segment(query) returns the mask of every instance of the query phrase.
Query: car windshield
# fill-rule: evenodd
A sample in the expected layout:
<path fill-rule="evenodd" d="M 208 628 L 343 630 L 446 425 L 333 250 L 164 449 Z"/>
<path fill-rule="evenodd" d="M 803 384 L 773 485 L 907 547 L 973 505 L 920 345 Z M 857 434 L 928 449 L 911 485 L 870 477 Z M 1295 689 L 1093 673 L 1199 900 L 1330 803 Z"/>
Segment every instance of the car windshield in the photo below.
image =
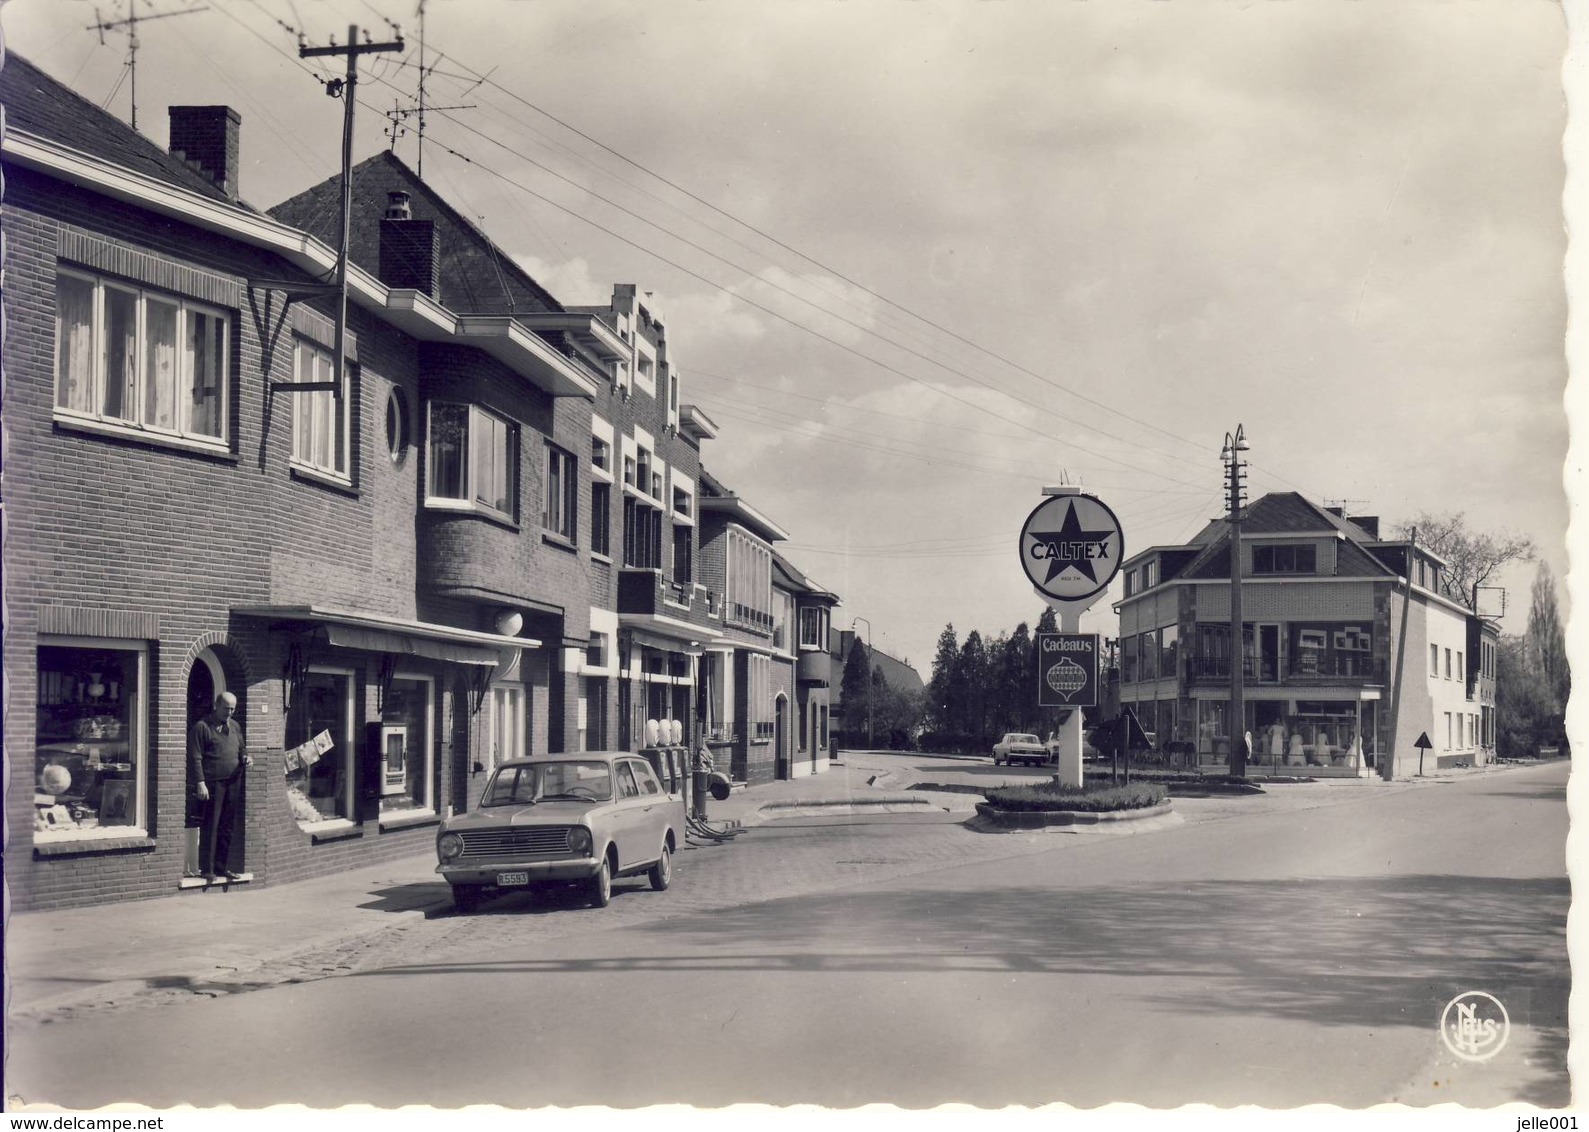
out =
<path fill-rule="evenodd" d="M 565 760 L 500 767 L 488 783 L 481 800 L 481 807 L 531 804 L 548 800 L 609 801 L 614 796 L 610 763 L 593 760 Z"/>
<path fill-rule="evenodd" d="M 1013 733 L 1006 736 L 1006 741 L 1013 743 L 1028 743 L 1035 744 L 1040 743 L 1035 734 L 1029 734 Z"/>

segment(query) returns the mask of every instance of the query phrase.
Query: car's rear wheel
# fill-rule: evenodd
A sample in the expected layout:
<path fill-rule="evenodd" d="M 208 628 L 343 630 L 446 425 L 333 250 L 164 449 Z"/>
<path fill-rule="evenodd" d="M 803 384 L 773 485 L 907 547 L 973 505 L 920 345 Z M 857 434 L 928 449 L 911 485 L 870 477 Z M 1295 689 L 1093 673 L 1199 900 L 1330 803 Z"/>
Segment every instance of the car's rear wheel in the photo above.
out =
<path fill-rule="evenodd" d="M 457 884 L 452 886 L 452 893 L 455 909 L 460 913 L 470 913 L 477 908 L 482 898 L 483 886 L 472 884 Z"/>
<path fill-rule="evenodd" d="M 610 857 L 604 855 L 597 872 L 588 882 L 587 898 L 591 906 L 597 908 L 606 908 L 610 902 L 612 873 Z"/>
<path fill-rule="evenodd" d="M 671 882 L 672 872 L 671 853 L 669 848 L 665 842 L 661 848 L 661 855 L 648 872 L 648 878 L 653 889 L 657 891 L 667 890 Z"/>

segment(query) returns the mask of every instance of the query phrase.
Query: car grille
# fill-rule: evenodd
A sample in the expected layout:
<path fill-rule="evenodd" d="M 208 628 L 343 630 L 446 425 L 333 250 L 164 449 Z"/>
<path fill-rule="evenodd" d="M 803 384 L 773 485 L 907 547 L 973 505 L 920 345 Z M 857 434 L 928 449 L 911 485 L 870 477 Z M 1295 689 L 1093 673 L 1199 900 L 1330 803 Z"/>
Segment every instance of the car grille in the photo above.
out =
<path fill-rule="evenodd" d="M 465 846 L 458 860 L 484 859 L 499 860 L 525 859 L 553 855 L 569 855 L 569 827 L 534 827 L 517 829 L 475 830 L 460 832 Z"/>

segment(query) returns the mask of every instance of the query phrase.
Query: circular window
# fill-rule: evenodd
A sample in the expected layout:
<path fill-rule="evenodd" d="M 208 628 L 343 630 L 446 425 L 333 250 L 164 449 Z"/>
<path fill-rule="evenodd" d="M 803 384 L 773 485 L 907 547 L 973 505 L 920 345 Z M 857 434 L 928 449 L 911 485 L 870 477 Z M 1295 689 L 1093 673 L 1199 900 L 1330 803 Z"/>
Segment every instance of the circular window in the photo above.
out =
<path fill-rule="evenodd" d="M 401 464 L 406 454 L 409 441 L 409 416 L 406 398 L 401 388 L 393 387 L 389 393 L 386 406 L 386 436 L 390 458 L 394 464 Z"/>

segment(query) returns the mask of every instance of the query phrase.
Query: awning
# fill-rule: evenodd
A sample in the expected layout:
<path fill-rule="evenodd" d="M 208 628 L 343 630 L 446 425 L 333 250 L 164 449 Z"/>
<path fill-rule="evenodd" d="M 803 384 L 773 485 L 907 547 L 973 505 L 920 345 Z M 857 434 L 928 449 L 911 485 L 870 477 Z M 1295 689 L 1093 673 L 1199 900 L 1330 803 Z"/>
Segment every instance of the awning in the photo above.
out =
<path fill-rule="evenodd" d="M 329 607 L 311 606 L 264 606 L 232 607 L 232 614 L 262 619 L 279 624 L 310 624 L 316 626 L 332 646 L 406 655 L 479 666 L 495 666 L 511 657 L 504 652 L 541 647 L 538 639 L 508 636 L 428 622 L 415 621 Z"/>
<path fill-rule="evenodd" d="M 405 636 L 395 633 L 330 623 L 321 626 L 328 644 L 339 647 L 407 655 L 458 663 L 487 666 L 495 666 L 503 659 L 497 650 L 449 641 Z"/>

